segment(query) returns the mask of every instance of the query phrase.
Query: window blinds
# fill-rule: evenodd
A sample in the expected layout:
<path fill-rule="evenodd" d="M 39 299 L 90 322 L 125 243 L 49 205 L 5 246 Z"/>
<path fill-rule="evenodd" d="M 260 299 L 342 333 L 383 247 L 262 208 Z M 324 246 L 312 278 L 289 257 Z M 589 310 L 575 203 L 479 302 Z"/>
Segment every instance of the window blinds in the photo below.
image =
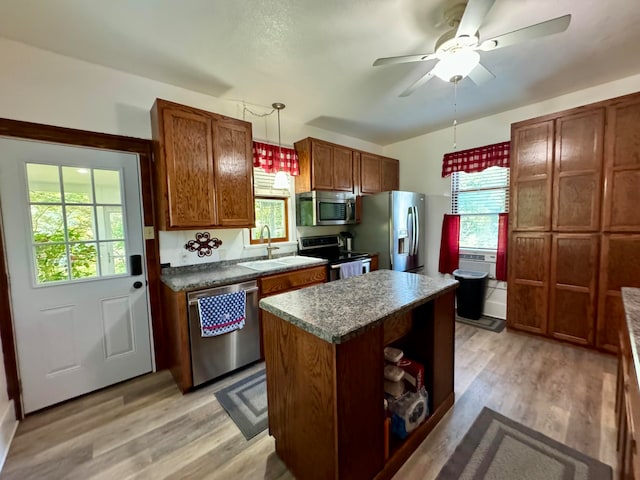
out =
<path fill-rule="evenodd" d="M 275 173 L 266 173 L 261 167 L 254 167 L 253 171 L 254 185 L 254 192 L 255 196 L 289 197 L 290 197 L 290 190 L 286 189 L 274 189 L 273 186 L 275 175 Z M 290 184 L 293 184 L 294 179 L 290 176 L 289 178 Z"/>
<path fill-rule="evenodd" d="M 479 172 L 472 173 L 454 172 L 451 176 L 452 208 L 452 214 L 494 214 L 508 212 L 509 208 L 509 168 L 499 167 L 491 167 Z"/>

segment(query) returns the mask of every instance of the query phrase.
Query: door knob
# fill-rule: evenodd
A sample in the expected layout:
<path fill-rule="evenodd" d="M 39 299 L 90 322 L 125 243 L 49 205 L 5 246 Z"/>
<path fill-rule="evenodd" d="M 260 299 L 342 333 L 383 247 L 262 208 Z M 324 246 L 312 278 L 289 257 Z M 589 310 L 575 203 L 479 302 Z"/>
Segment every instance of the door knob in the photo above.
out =
<path fill-rule="evenodd" d="M 133 287 L 137 289 L 142 288 L 143 284 L 141 281 L 136 281 L 135 283 L 134 281 Z"/>

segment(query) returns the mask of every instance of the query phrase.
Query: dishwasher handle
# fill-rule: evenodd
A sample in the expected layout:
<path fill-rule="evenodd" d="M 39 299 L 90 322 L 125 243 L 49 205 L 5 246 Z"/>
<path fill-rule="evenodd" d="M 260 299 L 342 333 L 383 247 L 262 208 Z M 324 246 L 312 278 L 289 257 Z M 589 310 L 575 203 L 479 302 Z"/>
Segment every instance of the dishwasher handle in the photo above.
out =
<path fill-rule="evenodd" d="M 240 290 L 241 291 L 245 291 L 247 295 L 248 294 L 255 292 L 256 292 L 260 289 L 257 287 L 252 287 L 252 288 Z M 197 305 L 198 301 L 198 298 L 194 298 L 189 301 L 189 306 L 196 305 Z M 206 296 L 202 296 L 204 297 L 198 297 L 201 298 L 206 298 Z M 219 295 L 223 295 L 225 294 L 221 294 Z"/>

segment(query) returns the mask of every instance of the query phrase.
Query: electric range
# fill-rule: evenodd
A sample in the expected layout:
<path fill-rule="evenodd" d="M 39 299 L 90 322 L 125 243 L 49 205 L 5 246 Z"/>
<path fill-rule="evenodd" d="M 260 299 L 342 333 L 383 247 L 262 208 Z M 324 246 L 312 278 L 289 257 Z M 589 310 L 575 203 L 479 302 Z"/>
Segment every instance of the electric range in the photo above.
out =
<path fill-rule="evenodd" d="M 360 252 L 349 252 L 342 249 L 341 248 L 339 235 L 326 235 L 320 236 L 300 237 L 297 251 L 299 255 L 325 259 L 328 261 L 328 282 L 339 279 L 340 264 L 362 259 L 363 269 L 363 273 L 369 273 L 371 260 L 368 253 Z"/>

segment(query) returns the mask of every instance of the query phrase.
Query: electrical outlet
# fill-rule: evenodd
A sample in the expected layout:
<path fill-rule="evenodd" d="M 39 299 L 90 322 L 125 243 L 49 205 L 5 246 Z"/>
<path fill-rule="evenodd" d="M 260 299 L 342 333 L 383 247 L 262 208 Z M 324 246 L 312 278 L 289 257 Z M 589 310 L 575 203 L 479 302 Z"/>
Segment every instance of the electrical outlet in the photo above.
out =
<path fill-rule="evenodd" d="M 144 239 L 147 240 L 151 240 L 155 238 L 155 231 L 153 226 L 144 226 Z"/>

